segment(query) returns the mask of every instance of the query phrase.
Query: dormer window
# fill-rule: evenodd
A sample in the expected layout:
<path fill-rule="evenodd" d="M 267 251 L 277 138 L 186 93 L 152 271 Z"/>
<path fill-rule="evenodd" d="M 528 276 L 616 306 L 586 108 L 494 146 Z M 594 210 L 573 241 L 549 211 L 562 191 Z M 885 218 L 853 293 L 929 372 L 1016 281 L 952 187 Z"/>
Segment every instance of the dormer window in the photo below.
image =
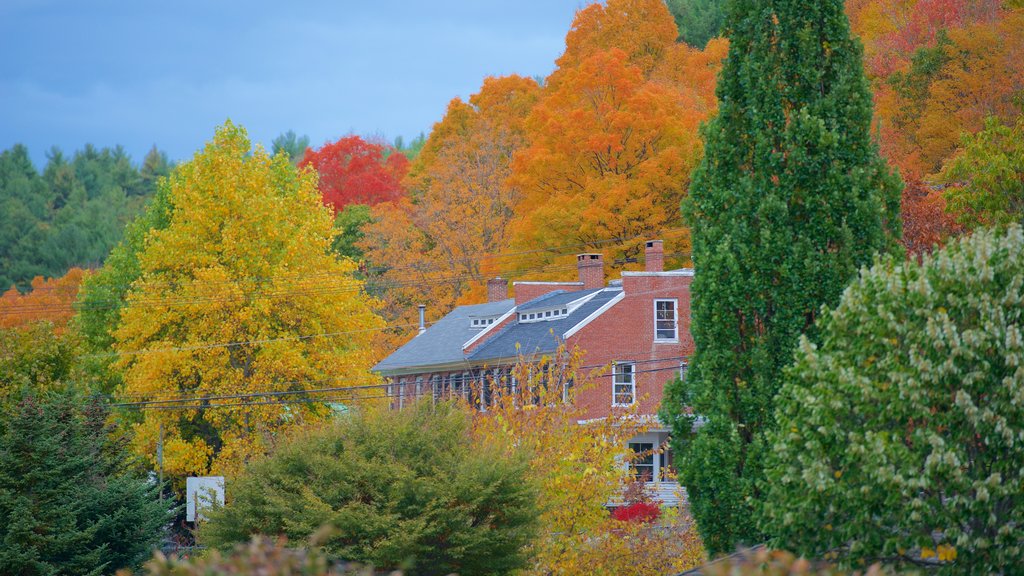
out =
<path fill-rule="evenodd" d="M 476 328 L 483 328 L 487 327 L 491 325 L 495 322 L 496 318 L 492 317 L 488 318 L 471 318 L 471 327 Z"/>
<path fill-rule="evenodd" d="M 565 307 L 555 309 L 533 312 L 524 312 L 519 314 L 519 322 L 530 322 L 542 320 L 552 320 L 562 318 L 568 315 L 568 308 Z"/>

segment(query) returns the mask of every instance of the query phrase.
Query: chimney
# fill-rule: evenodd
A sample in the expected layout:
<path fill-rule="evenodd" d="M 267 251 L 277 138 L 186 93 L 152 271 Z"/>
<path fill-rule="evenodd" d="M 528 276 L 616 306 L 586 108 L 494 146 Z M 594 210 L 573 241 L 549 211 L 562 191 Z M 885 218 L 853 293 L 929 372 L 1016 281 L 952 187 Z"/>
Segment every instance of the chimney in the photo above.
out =
<path fill-rule="evenodd" d="M 646 242 L 645 249 L 645 270 L 648 272 L 662 272 L 664 269 L 664 263 L 663 242 L 660 240 L 651 240 Z"/>
<path fill-rule="evenodd" d="M 496 302 L 504 300 L 508 298 L 508 282 L 499 276 L 487 281 L 487 302 Z"/>
<path fill-rule="evenodd" d="M 418 334 L 422 334 L 426 331 L 425 320 L 425 305 L 423 304 L 418 305 L 419 317 L 419 325 Z"/>
<path fill-rule="evenodd" d="M 596 253 L 590 253 L 586 254 L 580 254 L 576 257 L 580 283 L 582 281 L 584 290 L 599 288 L 604 287 L 603 264 L 603 259 L 602 254 Z"/>

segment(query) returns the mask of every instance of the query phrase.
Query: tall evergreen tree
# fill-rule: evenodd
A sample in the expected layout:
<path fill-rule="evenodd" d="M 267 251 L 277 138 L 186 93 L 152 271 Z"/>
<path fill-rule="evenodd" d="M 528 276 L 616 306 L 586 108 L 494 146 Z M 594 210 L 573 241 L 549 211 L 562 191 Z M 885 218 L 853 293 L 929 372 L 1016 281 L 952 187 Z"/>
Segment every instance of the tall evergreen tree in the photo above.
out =
<path fill-rule="evenodd" d="M 682 209 L 692 229 L 694 268 L 693 332 L 696 348 L 687 382 L 670 388 L 663 415 L 672 423 L 681 472 L 705 544 L 711 553 L 727 552 L 739 542 L 754 543 L 762 538 L 755 528 L 756 507 L 761 495 L 766 431 L 774 425 L 774 401 L 783 367 L 791 360 L 798 336 L 809 331 L 823 304 L 834 305 L 847 282 L 879 251 L 895 251 L 900 231 L 899 211 L 901 182 L 879 156 L 870 132 L 873 102 L 861 64 L 862 48 L 851 34 L 841 0 L 735 0 L 729 5 L 726 26 L 731 48 L 717 87 L 719 114 L 705 129 L 706 152 Z M 683 405 L 692 406 L 695 417 L 684 414 Z"/>

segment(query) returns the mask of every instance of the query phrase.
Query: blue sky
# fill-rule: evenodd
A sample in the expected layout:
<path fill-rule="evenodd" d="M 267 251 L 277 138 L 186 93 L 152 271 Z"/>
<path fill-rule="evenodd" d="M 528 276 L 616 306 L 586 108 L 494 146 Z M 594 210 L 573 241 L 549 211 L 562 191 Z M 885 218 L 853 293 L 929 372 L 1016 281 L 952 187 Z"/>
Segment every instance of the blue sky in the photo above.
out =
<path fill-rule="evenodd" d="M 487 75 L 547 75 L 564 49 L 564 37 L 576 12 L 587 0 L 376 2 L 284 2 L 209 0 L 152 1 L 144 0 L 0 0 L 0 150 L 19 142 L 27 145 L 36 163 L 44 163 L 46 150 L 55 145 L 69 153 L 90 142 L 98 146 L 124 145 L 137 164 L 154 143 L 176 160 L 187 158 L 211 138 L 215 127 L 228 118 L 247 127 L 252 140 L 266 144 L 286 130 L 309 135 L 314 147 L 349 133 L 411 138 L 440 120 L 450 99 L 475 93 Z"/>

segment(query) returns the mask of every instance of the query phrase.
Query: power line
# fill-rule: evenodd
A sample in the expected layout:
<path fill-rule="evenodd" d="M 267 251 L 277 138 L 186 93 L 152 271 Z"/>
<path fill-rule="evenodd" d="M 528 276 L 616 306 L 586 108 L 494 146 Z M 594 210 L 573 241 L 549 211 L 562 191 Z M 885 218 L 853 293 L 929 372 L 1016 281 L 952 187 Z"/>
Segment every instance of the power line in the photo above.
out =
<path fill-rule="evenodd" d="M 315 274 L 307 274 L 289 281 L 287 276 L 255 276 L 241 277 L 218 281 L 210 280 L 203 281 L 200 285 L 207 286 L 229 285 L 234 286 L 246 282 L 291 282 L 295 283 L 310 282 L 320 278 L 343 277 L 347 280 L 351 272 L 322 272 Z M 504 258 L 539 253 L 549 253 L 564 249 L 603 245 L 613 243 L 625 243 L 650 237 L 652 235 L 638 235 L 622 239 L 616 238 L 515 252 L 500 253 L 492 255 L 485 255 L 485 258 Z M 106 309 L 117 308 L 127 301 L 119 298 L 93 300 L 85 309 Z M 46 311 L 46 306 L 27 305 L 27 306 L 11 306 L 0 310 L 0 315 L 21 311 Z M 457 281 L 463 279 L 477 280 L 481 278 L 479 274 L 462 274 L 438 279 L 437 283 Z M 687 232 L 686 228 L 675 228 L 666 230 L 654 236 L 668 236 Z M 383 281 L 398 286 L 405 284 L 422 284 L 424 280 L 394 281 Z M 371 280 L 352 280 L 347 282 L 357 290 Z M 417 263 L 405 266 L 385 269 L 389 272 L 397 270 L 414 269 L 418 268 Z M 204 299 L 188 299 L 187 302 L 204 301 L 223 301 L 223 298 L 208 298 Z M 542 270 L 546 267 L 542 266 L 537 268 L 522 270 L 512 270 L 516 272 L 526 272 Z M 42 286 L 43 291 L 55 291 L 59 287 L 49 286 Z M 156 305 L 173 299 L 154 299 Z M 123 284 L 114 284 L 114 288 L 128 288 Z M 59 306 L 59 310 L 66 310 L 68 306 Z M 689 256 L 689 253 L 677 253 L 682 256 Z M 568 252 L 556 256 L 570 256 Z M 133 304 L 145 302 L 137 299 Z M 564 266 L 560 268 L 572 268 L 572 266 Z"/>
<path fill-rule="evenodd" d="M 405 325 L 385 325 L 380 327 L 324 333 L 289 336 L 267 339 L 238 341 L 217 343 L 199 344 L 192 346 L 170 346 L 162 348 L 135 350 L 126 350 L 80 355 L 79 358 L 96 358 L 146 354 L 155 353 L 182 352 L 267 343 L 278 341 L 298 341 L 316 338 L 323 338 L 347 335 L 358 333 L 373 332 L 409 328 L 417 326 L 419 324 L 407 324 Z M 656 289 L 629 293 L 629 296 L 638 296 L 663 292 L 667 289 Z M 427 325 L 432 325 L 437 322 L 431 322 Z"/>
<path fill-rule="evenodd" d="M 170 399 L 163 399 L 145 400 L 137 402 L 122 402 L 115 405 L 123 407 L 135 405 L 200 400 L 234 399 L 247 396 L 285 396 L 295 394 L 318 393 L 353 389 L 372 388 L 392 385 L 385 383 L 384 384 L 362 385 L 354 385 L 338 387 L 313 389 L 283 390 L 272 390 L 264 392 L 251 392 L 218 396 L 186 397 L 181 397 Z M 352 379 L 344 377 L 327 377 L 319 379 L 299 379 L 273 382 L 279 386 L 343 381 Z M 664 362 L 678 362 L 688 359 L 687 355 L 662 358 L 627 361 L 633 364 L 646 364 Z M 592 370 L 609 367 L 610 363 L 579 365 L 576 370 Z M 149 396 L 144 393 L 126 393 L 119 396 L 123 398 L 136 398 Z M 485 365 L 475 369 L 486 372 L 501 368 L 499 367 L 490 367 Z M 472 368 L 467 361 L 467 368 Z M 531 364 L 536 362 L 526 361 Z"/>
<path fill-rule="evenodd" d="M 330 400 L 322 398 L 286 398 L 289 396 L 321 394 L 334 394 L 366 390 L 398 387 L 399 383 L 389 382 L 386 383 L 324 388 L 231 394 L 196 397 L 185 397 L 117 403 L 110 404 L 112 407 L 142 409 L 179 409 L 183 410 L 224 408 L 251 405 L 267 405 L 271 402 L 262 401 L 255 403 L 243 402 L 227 404 L 195 404 L 201 402 L 208 402 L 220 400 L 244 400 L 250 398 L 263 398 L 268 397 L 279 398 L 272 403 L 284 405 L 293 403 L 326 402 Z M 671 366 L 639 370 L 635 370 L 632 374 L 640 374 L 679 370 L 678 364 Z M 422 381 L 422 388 L 430 388 L 430 391 L 411 392 L 403 393 L 403 396 L 421 396 L 435 393 L 431 382 Z M 687 358 L 686 356 L 630 362 L 637 363 L 672 362 Z M 606 378 L 613 377 L 615 373 L 588 374 L 586 378 Z M 602 365 L 582 366 L 578 370 L 594 369 L 608 367 L 607 363 Z M 393 393 L 375 397 L 399 397 Z M 415 382 L 404 382 L 404 387 L 414 386 Z M 360 396 L 360 400 L 374 397 Z M 470 387 L 470 383 L 463 383 L 462 386 Z M 446 388 L 452 389 L 449 383 Z M 449 392 L 449 395 L 459 393 Z"/>

